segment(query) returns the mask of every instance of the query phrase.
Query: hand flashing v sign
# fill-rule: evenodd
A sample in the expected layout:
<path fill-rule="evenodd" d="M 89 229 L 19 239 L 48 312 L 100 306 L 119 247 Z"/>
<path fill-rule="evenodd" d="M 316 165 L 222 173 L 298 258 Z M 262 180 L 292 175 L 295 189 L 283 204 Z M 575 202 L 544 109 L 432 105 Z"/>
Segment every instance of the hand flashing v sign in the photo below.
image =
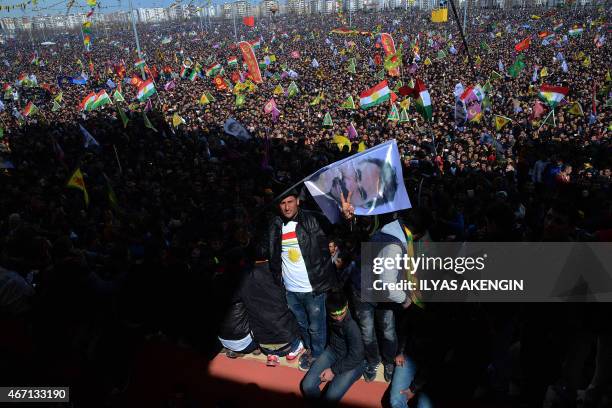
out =
<path fill-rule="evenodd" d="M 349 191 L 346 197 L 345 196 L 343 192 L 341 192 L 341 211 L 344 218 L 348 220 L 351 220 L 354 216 L 355 209 L 351 203 L 352 191 Z"/>

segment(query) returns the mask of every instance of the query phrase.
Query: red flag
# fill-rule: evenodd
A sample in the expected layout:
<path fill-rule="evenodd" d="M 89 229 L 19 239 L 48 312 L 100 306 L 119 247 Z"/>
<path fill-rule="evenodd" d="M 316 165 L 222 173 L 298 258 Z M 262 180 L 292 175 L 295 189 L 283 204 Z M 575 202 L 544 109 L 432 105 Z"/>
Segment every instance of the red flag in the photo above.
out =
<path fill-rule="evenodd" d="M 515 50 L 516 52 L 520 52 L 526 49 L 530 46 L 531 41 L 531 37 L 528 37 L 526 38 L 517 44 L 515 46 Z"/>
<path fill-rule="evenodd" d="M 374 59 L 375 64 L 377 65 L 381 65 L 382 63 L 382 57 L 378 54 L 377 53 Z"/>
<path fill-rule="evenodd" d="M 240 80 L 240 73 L 238 71 L 234 71 L 231 76 L 231 78 L 234 83 L 238 83 Z"/>
<path fill-rule="evenodd" d="M 291 57 L 295 59 L 301 58 L 300 57 L 300 52 L 298 51 L 294 51 L 291 53 Z"/>
<path fill-rule="evenodd" d="M 243 17 L 243 24 L 249 27 L 254 27 L 255 23 L 254 20 L 254 16 L 245 16 L 247 17 Z"/>
<path fill-rule="evenodd" d="M 252 47 L 250 43 L 245 41 L 241 41 L 238 45 L 241 50 L 243 57 L 244 62 L 248 65 L 249 74 L 255 83 L 262 83 L 263 81 L 260 70 L 259 65 Z"/>
<path fill-rule="evenodd" d="M 136 75 L 134 75 L 131 79 L 130 84 L 136 87 L 136 88 L 140 88 L 140 87 L 142 83 L 143 82 L 141 78 Z"/>
<path fill-rule="evenodd" d="M 213 81 L 215 85 L 218 90 L 228 90 L 227 85 L 221 76 L 217 75 L 213 80 Z"/>

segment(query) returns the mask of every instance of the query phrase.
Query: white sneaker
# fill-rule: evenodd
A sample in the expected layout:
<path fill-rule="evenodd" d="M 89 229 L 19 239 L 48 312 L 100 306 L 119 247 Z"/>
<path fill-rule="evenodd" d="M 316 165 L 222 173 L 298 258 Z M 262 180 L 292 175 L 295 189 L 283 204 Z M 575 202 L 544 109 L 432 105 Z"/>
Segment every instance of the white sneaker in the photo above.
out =
<path fill-rule="evenodd" d="M 286 360 L 289 361 L 291 361 L 298 357 L 304 350 L 304 347 L 302 342 L 300 341 L 299 345 L 298 346 L 295 350 L 290 351 L 286 356 Z"/>

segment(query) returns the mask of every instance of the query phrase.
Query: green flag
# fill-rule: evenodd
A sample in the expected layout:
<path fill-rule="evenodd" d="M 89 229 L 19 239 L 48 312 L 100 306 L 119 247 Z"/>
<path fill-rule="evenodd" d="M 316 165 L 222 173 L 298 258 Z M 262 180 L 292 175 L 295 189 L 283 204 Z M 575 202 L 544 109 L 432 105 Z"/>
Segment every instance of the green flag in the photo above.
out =
<path fill-rule="evenodd" d="M 324 127 L 329 127 L 333 126 L 333 122 L 331 116 L 329 112 L 327 112 L 324 117 L 323 124 Z"/>
<path fill-rule="evenodd" d="M 119 208 L 118 205 L 118 201 L 116 195 L 112 186 L 109 178 L 103 173 L 104 178 L 106 179 L 107 191 L 107 196 L 110 204 L 112 208 L 116 210 Z"/>
<path fill-rule="evenodd" d="M 355 59 L 353 58 L 351 58 L 348 65 L 347 70 L 349 73 L 356 74 L 356 70 Z"/>
<path fill-rule="evenodd" d="M 392 121 L 399 121 L 400 117 L 399 116 L 398 108 L 397 108 L 396 104 L 393 104 L 391 109 L 387 118 L 387 120 Z"/>
<path fill-rule="evenodd" d="M 348 109 L 356 109 L 356 108 L 352 95 L 351 95 L 342 103 L 341 108 Z"/>
<path fill-rule="evenodd" d="M 123 127 L 126 128 L 129 121 L 123 109 L 116 105 L 116 108 L 121 119 L 123 124 Z"/>
<path fill-rule="evenodd" d="M 402 109 L 401 113 L 399 117 L 399 123 L 401 123 L 408 122 L 409 120 L 408 114 L 406 109 Z"/>
<path fill-rule="evenodd" d="M 508 69 L 508 72 L 512 78 L 516 78 L 524 68 L 526 64 L 519 59 L 517 59 L 513 65 Z"/>
<path fill-rule="evenodd" d="M 113 100 L 116 102 L 123 102 L 125 101 L 123 96 L 122 93 L 117 90 L 115 90 L 115 91 L 113 94 Z"/>
<path fill-rule="evenodd" d="M 58 102 L 54 100 L 53 103 L 52 110 L 51 108 L 52 112 L 54 112 L 58 111 L 61 107 L 61 106 Z"/>
<path fill-rule="evenodd" d="M 498 71 L 493 70 L 490 75 L 490 79 L 494 81 L 495 80 L 504 78 L 502 76 L 502 75 L 497 72 Z"/>
<path fill-rule="evenodd" d="M 237 96 L 236 94 L 235 105 L 239 107 L 243 105 L 245 101 L 245 96 L 242 94 L 238 94 Z"/>
<path fill-rule="evenodd" d="M 208 93 L 210 92 L 205 92 L 205 95 L 209 102 L 214 102 L 215 100 L 215 99 L 212 94 Z"/>
<path fill-rule="evenodd" d="M 281 78 L 279 74 L 277 73 L 275 73 L 272 77 L 275 81 L 279 81 Z"/>
<path fill-rule="evenodd" d="M 288 95 L 288 97 L 292 97 L 296 95 L 299 91 L 298 87 L 297 86 L 294 81 L 292 81 L 287 91 Z"/>
<path fill-rule="evenodd" d="M 486 41 L 483 40 L 480 45 L 480 48 L 486 52 L 490 52 L 490 48 L 486 42 Z"/>
<path fill-rule="evenodd" d="M 400 89 L 403 85 L 403 81 L 402 80 L 398 80 L 398 81 L 395 86 L 393 90 L 395 93 L 399 93 L 399 87 Z"/>
<path fill-rule="evenodd" d="M 154 131 L 154 132 L 158 132 L 157 130 L 150 121 L 147 116 L 145 112 L 143 112 L 143 118 L 145 127 L 146 127 Z"/>
<path fill-rule="evenodd" d="M 4 130 L 1 126 L 0 129 L 0 140 L 4 138 Z"/>
<path fill-rule="evenodd" d="M 442 59 L 446 57 L 446 54 L 444 50 L 439 50 L 437 54 L 437 59 Z"/>
<path fill-rule="evenodd" d="M 384 80 L 385 76 L 385 72 L 384 69 L 379 71 L 375 74 L 375 78 L 380 80 Z"/>

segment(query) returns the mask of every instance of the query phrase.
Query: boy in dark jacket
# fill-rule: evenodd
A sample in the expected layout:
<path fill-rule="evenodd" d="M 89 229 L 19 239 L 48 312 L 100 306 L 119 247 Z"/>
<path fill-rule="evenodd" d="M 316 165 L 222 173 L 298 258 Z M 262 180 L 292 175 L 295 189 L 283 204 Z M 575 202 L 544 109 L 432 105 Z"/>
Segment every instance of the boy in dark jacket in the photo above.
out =
<path fill-rule="evenodd" d="M 338 403 L 352 385 L 362 374 L 365 366 L 363 341 L 357 324 L 352 318 L 348 309 L 348 302 L 345 295 L 341 292 L 333 292 L 328 295 L 326 303 L 330 324 L 330 331 L 329 344 L 319 358 L 314 362 L 302 381 L 301 387 L 304 397 L 311 400 L 331 404 Z M 323 395 L 319 387 L 322 382 L 330 382 Z"/>

